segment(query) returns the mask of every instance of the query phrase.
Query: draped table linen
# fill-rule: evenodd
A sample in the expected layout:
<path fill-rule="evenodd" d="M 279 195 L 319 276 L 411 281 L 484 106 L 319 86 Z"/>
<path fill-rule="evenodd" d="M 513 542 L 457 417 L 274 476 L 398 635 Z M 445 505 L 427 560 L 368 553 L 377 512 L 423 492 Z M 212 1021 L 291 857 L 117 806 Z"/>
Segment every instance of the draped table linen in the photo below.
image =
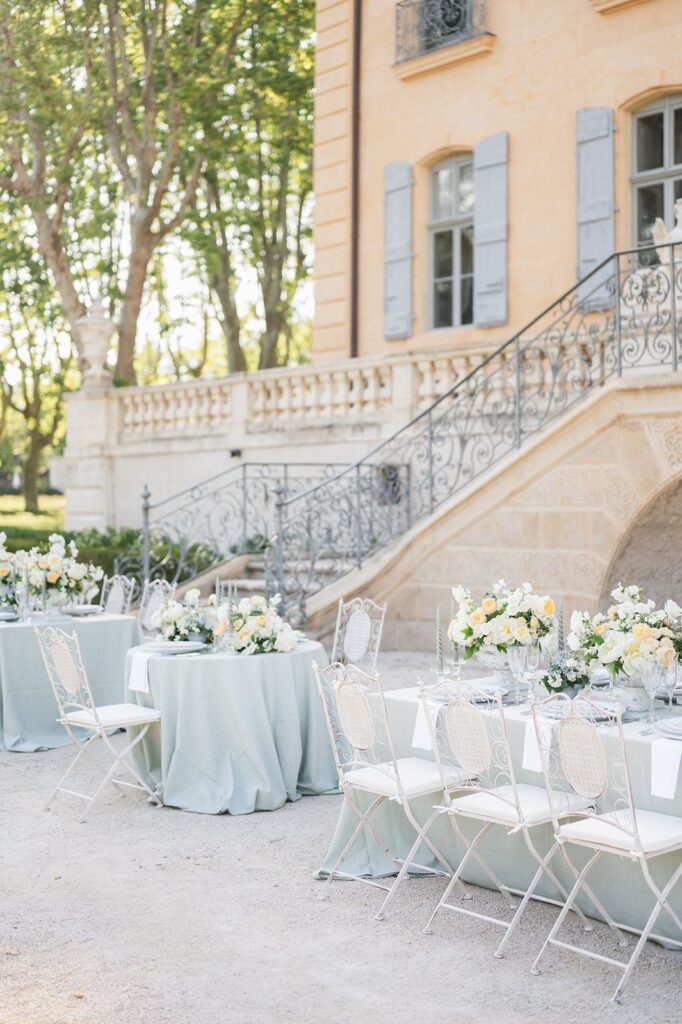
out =
<path fill-rule="evenodd" d="M 151 655 L 146 664 L 149 693 L 140 688 L 126 690 L 126 699 L 161 711 L 161 728 L 151 730 L 134 752 L 136 766 L 164 804 L 195 812 L 243 814 L 258 810 L 273 810 L 304 795 L 336 791 L 338 778 L 313 670 L 314 660 L 323 668 L 329 661 L 320 643 L 302 640 L 292 652 L 244 656 L 222 652 L 188 655 Z M 127 670 L 128 678 L 136 652 L 129 652 Z"/>
<path fill-rule="evenodd" d="M 668 780 L 663 797 L 657 751 L 651 747 L 661 739 L 657 734 L 641 735 L 647 723 L 634 722 L 623 725 L 635 805 L 645 810 L 682 817 L 682 773 Z M 640 868 L 623 857 L 605 856 L 588 877 L 591 888 L 616 920 L 630 927 L 643 928 L 653 906 L 653 896 L 643 880 Z M 537 868 L 520 834 L 510 836 L 500 827 L 494 827 L 482 841 L 481 852 L 501 880 L 513 887 L 526 890 Z M 413 739 L 422 735 L 418 719 L 418 688 L 408 688 L 386 692 L 386 703 L 397 756 L 435 757 L 424 740 L 425 747 L 413 748 Z M 529 707 L 523 705 L 505 709 L 517 783 L 544 786 L 536 740 L 530 741 Z M 386 801 L 371 818 L 379 835 L 389 843 L 394 857 L 405 858 L 416 836 L 399 804 Z M 396 864 L 370 836 L 361 834 L 342 868 L 350 873 L 378 878 L 396 873 Z M 332 843 L 318 875 L 325 878 L 357 824 L 357 818 L 343 806 Z M 449 823 L 445 814 L 435 821 L 432 834 L 437 847 L 455 867 L 465 852 Z M 649 861 L 652 876 L 659 885 L 671 876 L 682 854 L 675 853 Z M 410 802 L 419 822 L 426 822 L 440 797 L 428 796 Z M 553 840 L 551 825 L 534 827 L 532 836 L 541 855 L 548 851 Z M 489 888 L 490 882 L 474 861 L 469 861 L 462 879 Z M 655 928 L 660 935 L 680 939 L 670 918 L 662 912 Z M 558 852 L 551 863 L 556 873 L 569 889 L 573 882 Z M 582 869 L 590 855 L 589 851 L 570 845 L 567 850 L 575 866 Z M 682 917 L 682 888 L 678 885 L 668 899 L 675 912 Z M 422 846 L 418 857 L 425 866 L 439 868 L 427 847 Z M 544 877 L 537 889 L 540 895 L 556 898 L 550 882 Z M 470 839 L 480 827 L 480 823 L 458 819 Z M 600 916 L 584 895 L 578 900 L 587 916 Z M 374 797 L 357 793 L 358 805 L 365 809 Z M 678 770 L 671 758 L 666 759 L 672 771 Z M 608 742 L 618 743 L 615 735 Z"/>
<path fill-rule="evenodd" d="M 99 705 L 121 703 L 125 676 L 125 661 L 127 650 L 141 642 L 142 634 L 136 618 L 126 615 L 100 614 L 93 617 L 37 619 L 26 622 L 0 623 L 0 748 L 13 751 L 28 752 L 67 745 L 70 741 L 63 727 L 57 720 L 58 709 L 42 658 L 35 629 L 50 626 L 59 628 L 70 634 L 76 632 L 95 701 Z"/>

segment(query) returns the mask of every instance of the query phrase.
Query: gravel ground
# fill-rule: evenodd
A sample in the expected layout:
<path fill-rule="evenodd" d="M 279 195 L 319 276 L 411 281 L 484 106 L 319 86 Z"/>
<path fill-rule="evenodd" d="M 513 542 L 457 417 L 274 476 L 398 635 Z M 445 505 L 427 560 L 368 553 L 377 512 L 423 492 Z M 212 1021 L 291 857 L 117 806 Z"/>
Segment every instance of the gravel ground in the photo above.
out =
<path fill-rule="evenodd" d="M 608 1003 L 617 976 L 611 968 L 554 950 L 547 957 L 542 976 L 530 977 L 529 965 L 556 912 L 543 904 L 531 905 L 507 957 L 499 962 L 490 956 L 501 934 L 497 928 L 451 915 L 440 915 L 429 937 L 420 931 L 444 885 L 442 878 L 413 879 L 399 892 L 391 916 L 381 924 L 372 919 L 382 895 L 368 886 L 337 882 L 328 901 L 317 900 L 321 884 L 312 879 L 331 837 L 340 807 L 340 796 L 305 798 L 274 813 L 213 817 L 149 807 L 136 793 L 123 800 L 113 794 L 102 800 L 86 825 L 78 824 L 73 803 L 64 796 L 45 814 L 42 802 L 72 754 L 67 749 L 29 755 L 0 753 L 0 1024 L 332 1024 L 371 1020 L 373 1024 L 465 1024 L 555 1022 L 679 1022 L 681 1018 L 682 955 L 648 945 L 620 1008 Z M 388 685 L 410 685 L 424 655 L 386 654 L 381 667 Z M 477 904 L 483 912 L 501 912 L 500 896 L 477 889 Z M 599 924 L 592 942 L 606 954 L 615 952 L 607 929 Z"/>

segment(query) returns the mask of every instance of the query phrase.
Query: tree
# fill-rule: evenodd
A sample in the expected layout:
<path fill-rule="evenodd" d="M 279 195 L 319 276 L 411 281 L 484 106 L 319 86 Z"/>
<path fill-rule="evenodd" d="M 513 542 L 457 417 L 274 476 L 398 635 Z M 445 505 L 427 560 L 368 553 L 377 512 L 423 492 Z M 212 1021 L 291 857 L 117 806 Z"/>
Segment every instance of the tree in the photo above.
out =
<path fill-rule="evenodd" d="M 55 445 L 63 431 L 64 417 L 64 391 L 75 382 L 73 353 L 70 335 L 42 263 L 30 235 L 30 225 L 25 224 L 14 208 L 4 209 L 0 225 L 0 399 L 1 405 L 0 422 L 4 427 L 9 411 L 23 424 L 21 449 L 22 485 L 26 511 L 38 512 L 38 480 L 44 453 Z"/>
<path fill-rule="evenodd" d="M 80 222 L 72 207 L 77 195 L 76 182 L 95 167 L 105 151 L 109 170 L 125 200 L 127 215 L 119 264 L 122 279 L 117 314 L 118 338 L 117 378 L 122 382 L 133 383 L 135 339 L 147 274 L 154 251 L 182 223 L 192 205 L 209 150 L 216 147 L 218 128 L 232 104 L 230 82 L 232 59 L 246 24 L 258 19 L 264 0 L 102 0 L 41 0 L 0 0 L 0 152 L 6 165 L 0 188 L 22 199 L 34 220 L 41 254 L 54 279 L 69 325 L 85 312 L 79 292 L 77 242 L 64 230 L 65 218 Z"/>
<path fill-rule="evenodd" d="M 307 0 L 271 0 L 267 15 L 244 31 L 243 42 L 234 58 L 235 102 L 239 116 L 223 123 L 223 135 L 229 143 L 219 151 L 208 149 L 207 164 L 194 213 L 185 231 L 204 259 L 210 282 L 219 304 L 221 324 L 226 341 L 229 373 L 247 368 L 241 341 L 242 324 L 236 295 L 239 267 L 248 265 L 256 270 L 263 326 L 259 342 L 259 368 L 273 367 L 285 361 L 291 335 L 294 303 L 300 285 L 308 273 L 307 243 L 310 233 L 313 49 L 313 5 Z"/>

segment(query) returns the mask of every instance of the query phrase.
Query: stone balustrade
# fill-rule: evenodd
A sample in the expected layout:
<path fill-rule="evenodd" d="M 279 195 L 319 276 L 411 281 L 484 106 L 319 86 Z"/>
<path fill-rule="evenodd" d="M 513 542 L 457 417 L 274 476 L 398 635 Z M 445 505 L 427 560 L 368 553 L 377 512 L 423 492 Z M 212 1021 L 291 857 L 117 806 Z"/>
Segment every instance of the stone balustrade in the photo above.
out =
<path fill-rule="evenodd" d="M 216 380 L 205 379 L 162 386 L 124 388 L 115 392 L 118 409 L 116 419 L 119 441 L 126 441 L 207 433 L 227 427 L 231 422 L 242 421 L 248 429 L 269 429 L 304 423 L 367 422 L 397 411 L 401 417 L 409 417 L 450 389 L 479 362 L 483 354 L 479 348 L 445 353 L 426 353 L 383 359 L 355 359 L 329 365 L 310 365 L 242 374 Z"/>

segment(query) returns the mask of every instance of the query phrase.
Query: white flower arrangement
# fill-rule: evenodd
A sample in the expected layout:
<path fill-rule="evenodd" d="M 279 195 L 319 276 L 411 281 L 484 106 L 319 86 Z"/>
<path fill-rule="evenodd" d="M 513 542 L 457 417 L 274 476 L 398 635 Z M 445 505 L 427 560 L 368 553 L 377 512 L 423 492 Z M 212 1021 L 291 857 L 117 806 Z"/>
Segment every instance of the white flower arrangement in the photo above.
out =
<path fill-rule="evenodd" d="M 667 668 L 676 656 L 682 656 L 682 608 L 672 600 L 667 601 L 662 609 L 656 609 L 655 602 L 648 599 L 637 585 L 624 586 L 620 583 L 612 592 L 614 603 L 607 612 L 591 616 L 586 612 L 575 611 L 571 617 L 567 645 L 570 650 L 578 653 L 589 663 L 596 663 L 608 669 L 614 677 L 623 674 L 630 678 L 638 676 L 645 662 L 653 661 Z"/>
<path fill-rule="evenodd" d="M 200 640 L 204 642 L 212 642 L 215 622 L 215 612 L 212 606 L 200 606 L 200 590 L 191 588 L 181 602 L 174 599 L 167 600 L 159 610 L 152 616 L 151 624 L 164 640 L 175 641 Z"/>
<path fill-rule="evenodd" d="M 561 650 L 551 659 L 547 668 L 540 676 L 538 682 L 551 694 L 580 688 L 590 685 L 590 671 L 588 663 L 580 655 L 569 650 Z"/>
<path fill-rule="evenodd" d="M 250 654 L 292 651 L 296 645 L 296 637 L 290 625 L 282 619 L 277 610 L 281 600 L 279 595 L 275 595 L 269 602 L 262 596 L 258 595 L 248 598 L 244 598 L 235 604 L 224 604 L 217 608 L 217 620 L 215 631 L 216 638 L 229 630 L 232 634 L 235 650 L 240 653 Z"/>
<path fill-rule="evenodd" d="M 534 594 L 531 584 L 525 583 L 519 588 L 509 588 L 504 581 L 500 579 L 478 604 L 474 601 L 470 591 L 460 586 L 452 588 L 452 596 L 459 606 L 449 625 L 448 637 L 452 643 L 463 647 L 465 660 L 480 651 L 487 653 L 506 653 L 509 647 L 517 645 L 529 645 L 535 640 L 541 640 L 553 632 L 555 624 L 555 604 L 550 596 Z"/>
<path fill-rule="evenodd" d="M 78 549 L 74 541 L 66 542 L 65 538 L 58 534 L 51 534 L 48 539 L 49 547 L 47 552 L 42 552 L 36 547 L 29 550 L 18 551 L 15 556 L 16 577 L 27 578 L 29 593 L 40 596 L 44 587 L 48 600 L 55 598 L 59 599 L 78 598 L 84 601 L 91 601 L 96 594 L 104 574 L 103 569 L 93 564 L 78 561 Z"/>
<path fill-rule="evenodd" d="M 15 606 L 17 602 L 15 556 L 6 549 L 6 534 L 0 531 L 0 607 L 11 607 Z"/>

